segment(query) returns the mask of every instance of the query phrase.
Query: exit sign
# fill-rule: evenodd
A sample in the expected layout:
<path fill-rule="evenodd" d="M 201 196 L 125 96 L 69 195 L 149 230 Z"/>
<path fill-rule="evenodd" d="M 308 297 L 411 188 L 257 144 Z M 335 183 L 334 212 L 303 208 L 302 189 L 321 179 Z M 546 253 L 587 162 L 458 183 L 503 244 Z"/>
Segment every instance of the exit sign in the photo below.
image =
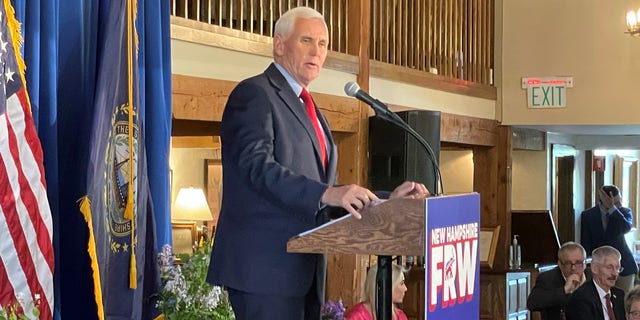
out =
<path fill-rule="evenodd" d="M 573 77 L 527 77 L 522 79 L 522 88 L 527 90 L 527 103 L 529 108 L 561 108 L 566 107 L 567 91 L 566 89 L 573 87 Z"/>

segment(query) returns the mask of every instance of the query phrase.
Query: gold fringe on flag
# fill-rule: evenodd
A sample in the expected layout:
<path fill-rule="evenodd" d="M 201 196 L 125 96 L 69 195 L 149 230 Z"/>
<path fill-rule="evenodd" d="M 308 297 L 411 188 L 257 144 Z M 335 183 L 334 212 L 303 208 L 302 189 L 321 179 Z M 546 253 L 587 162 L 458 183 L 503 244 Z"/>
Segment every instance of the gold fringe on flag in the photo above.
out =
<path fill-rule="evenodd" d="M 133 231 L 132 231 L 131 254 L 130 259 L 129 282 L 129 286 L 132 290 L 137 288 L 137 266 L 135 252 L 135 247 L 137 244 L 135 243 L 136 239 L 135 239 Z M 134 224 L 135 219 L 131 220 L 132 224 L 132 230 L 136 229 L 135 228 L 135 222 Z"/>
<path fill-rule="evenodd" d="M 127 61 L 128 101 L 127 109 L 128 115 L 128 128 L 129 158 L 128 197 L 124 217 L 130 220 L 134 219 L 133 209 L 134 185 L 134 158 L 133 141 L 134 137 L 133 132 L 133 118 L 134 114 L 133 97 L 133 59 L 132 36 L 133 32 L 132 5 L 132 0 L 127 0 Z"/>
<path fill-rule="evenodd" d="M 128 124 L 129 128 L 128 132 L 129 146 L 129 170 L 128 193 L 127 203 L 124 215 L 125 218 L 130 219 L 132 223 L 131 240 L 131 252 L 129 276 L 129 286 L 132 290 L 137 288 L 137 266 L 135 254 L 135 218 L 133 206 L 134 206 L 134 157 L 133 130 L 134 105 L 133 90 L 133 66 L 134 62 L 133 55 L 134 49 L 133 44 L 134 40 L 135 28 L 134 11 L 137 11 L 137 3 L 133 0 L 127 0 L 127 44 L 128 48 L 127 53 L 128 69 Z"/>
<path fill-rule="evenodd" d="M 19 72 L 18 72 L 24 85 L 23 88 L 25 91 L 25 97 L 27 101 L 29 112 L 31 112 L 31 107 L 29 95 L 27 91 L 26 81 L 25 74 L 26 65 L 20 54 L 20 50 L 17 48 L 21 48 L 23 40 L 20 30 L 21 30 L 21 25 L 15 17 L 15 11 L 11 4 L 11 0 L 3 0 L 4 5 L 6 14 L 8 28 L 10 31 L 11 41 L 14 48 L 14 53 L 16 61 L 18 66 Z"/>
<path fill-rule="evenodd" d="M 92 222 L 92 215 L 89 197 L 85 196 L 79 200 L 80 204 L 80 210 L 88 226 L 89 236 L 87 250 L 91 259 L 91 263 L 94 286 L 94 295 L 97 308 L 97 312 L 99 320 L 104 320 L 104 310 L 103 305 L 101 284 L 98 261 L 96 251 L 96 247 Z"/>

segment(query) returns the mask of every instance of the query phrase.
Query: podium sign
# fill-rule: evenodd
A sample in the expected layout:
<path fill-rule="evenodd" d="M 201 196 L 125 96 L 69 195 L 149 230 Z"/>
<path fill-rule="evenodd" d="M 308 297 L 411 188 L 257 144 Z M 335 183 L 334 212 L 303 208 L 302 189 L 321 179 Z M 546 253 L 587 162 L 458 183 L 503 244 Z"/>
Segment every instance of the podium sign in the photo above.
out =
<path fill-rule="evenodd" d="M 323 225 L 295 236 L 287 242 L 287 251 L 291 253 L 323 253 L 362 254 L 384 256 L 402 255 L 425 256 L 425 319 L 433 320 L 466 319 L 479 319 L 479 226 L 480 196 L 476 193 L 434 197 L 425 199 L 397 199 L 389 200 L 377 205 L 367 207 L 362 210 L 362 219 L 358 220 L 349 215 L 329 222 Z"/>
<path fill-rule="evenodd" d="M 425 319 L 433 320 L 448 319 L 479 319 L 479 270 L 479 221 L 480 199 L 478 194 L 466 194 L 462 195 L 428 198 L 425 203 L 426 232 L 427 240 L 425 259 L 427 266 L 425 270 L 426 289 L 425 296 Z"/>

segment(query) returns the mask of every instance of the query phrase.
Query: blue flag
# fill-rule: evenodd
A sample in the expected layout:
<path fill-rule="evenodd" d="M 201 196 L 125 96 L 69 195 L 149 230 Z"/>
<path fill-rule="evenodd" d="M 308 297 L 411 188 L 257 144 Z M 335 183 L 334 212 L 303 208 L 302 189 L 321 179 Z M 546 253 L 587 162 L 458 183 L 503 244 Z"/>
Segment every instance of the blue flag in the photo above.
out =
<path fill-rule="evenodd" d="M 139 117 L 140 100 L 138 90 L 137 51 L 137 38 L 135 26 L 136 0 L 110 1 L 102 40 L 99 44 L 100 51 L 95 96 L 95 109 L 89 163 L 87 173 L 87 197 L 81 201 L 81 210 L 89 226 L 89 252 L 92 262 L 95 297 L 99 319 L 146 319 L 155 317 L 154 303 L 150 296 L 157 292 L 159 282 L 155 254 L 155 242 L 154 227 L 145 154 L 143 117 Z"/>

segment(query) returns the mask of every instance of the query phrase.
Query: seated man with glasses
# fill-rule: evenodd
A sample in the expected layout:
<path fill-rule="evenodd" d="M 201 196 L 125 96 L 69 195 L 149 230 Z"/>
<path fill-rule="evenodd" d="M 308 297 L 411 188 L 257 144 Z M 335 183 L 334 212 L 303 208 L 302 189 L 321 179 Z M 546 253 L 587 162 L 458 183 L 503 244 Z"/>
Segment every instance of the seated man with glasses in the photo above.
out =
<path fill-rule="evenodd" d="M 627 315 L 627 320 L 640 320 L 640 286 L 636 286 L 628 292 L 625 298 L 625 308 Z"/>
<path fill-rule="evenodd" d="M 537 276 L 536 283 L 527 300 L 527 308 L 531 311 L 540 311 L 543 320 L 558 320 L 565 319 L 564 314 L 568 301 L 569 295 L 587 280 L 591 280 L 591 275 L 589 271 L 585 272 L 586 267 L 585 263 L 586 253 L 584 248 L 579 244 L 575 242 L 565 242 L 558 251 L 558 267 L 548 271 L 543 272 Z"/>
<path fill-rule="evenodd" d="M 625 320 L 624 290 L 615 287 L 616 280 L 623 269 L 620 263 L 621 255 L 619 251 L 613 247 L 609 246 L 602 246 L 595 249 L 592 253 L 591 269 L 593 281 L 587 281 L 570 295 L 566 312 L 566 320 Z"/>

